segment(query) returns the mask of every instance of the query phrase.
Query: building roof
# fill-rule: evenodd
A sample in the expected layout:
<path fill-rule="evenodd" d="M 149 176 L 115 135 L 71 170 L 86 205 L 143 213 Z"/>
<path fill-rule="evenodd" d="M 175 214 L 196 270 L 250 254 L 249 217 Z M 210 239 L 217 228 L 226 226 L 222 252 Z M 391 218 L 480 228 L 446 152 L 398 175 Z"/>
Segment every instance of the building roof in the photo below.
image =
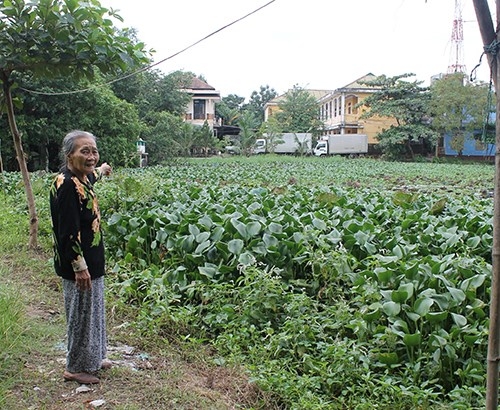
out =
<path fill-rule="evenodd" d="M 197 77 L 193 77 L 190 86 L 187 88 L 194 90 L 215 90 L 215 88 L 208 84 L 204 81 Z"/>
<path fill-rule="evenodd" d="M 369 73 L 365 75 L 350 83 L 343 87 L 340 88 L 342 89 L 346 89 L 353 88 L 357 89 L 362 88 L 372 88 L 363 83 L 374 79 L 378 77 L 371 73 Z"/>
<path fill-rule="evenodd" d="M 331 99 L 343 93 L 369 93 L 374 92 L 381 87 L 371 86 L 363 83 L 365 83 L 378 77 L 371 73 L 369 73 L 342 87 L 338 88 L 333 91 L 318 98 L 318 102 L 322 103 Z"/>

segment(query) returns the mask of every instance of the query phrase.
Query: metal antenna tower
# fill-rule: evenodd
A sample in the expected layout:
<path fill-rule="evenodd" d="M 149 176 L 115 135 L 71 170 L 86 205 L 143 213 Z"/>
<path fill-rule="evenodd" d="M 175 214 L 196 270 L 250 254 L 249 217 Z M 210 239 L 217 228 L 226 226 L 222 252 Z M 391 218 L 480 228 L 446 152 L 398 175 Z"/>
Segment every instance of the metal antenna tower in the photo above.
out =
<path fill-rule="evenodd" d="M 448 67 L 448 74 L 459 73 L 466 73 L 466 68 L 464 63 L 463 52 L 463 30 L 462 7 L 462 0 L 455 0 L 455 8 L 451 40 L 452 46 L 450 60 L 450 64 Z"/>

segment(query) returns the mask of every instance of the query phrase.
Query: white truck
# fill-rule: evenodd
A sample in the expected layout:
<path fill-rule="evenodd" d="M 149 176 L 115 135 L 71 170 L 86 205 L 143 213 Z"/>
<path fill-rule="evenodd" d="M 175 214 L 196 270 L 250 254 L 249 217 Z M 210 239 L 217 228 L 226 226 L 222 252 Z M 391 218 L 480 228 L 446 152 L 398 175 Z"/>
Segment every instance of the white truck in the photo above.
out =
<path fill-rule="evenodd" d="M 274 139 L 275 144 L 274 147 L 267 147 L 268 138 L 258 138 L 253 149 L 253 154 L 260 154 L 272 152 L 279 154 L 295 154 L 310 155 L 312 152 L 312 133 L 285 133 L 280 135 L 275 136 Z"/>
<path fill-rule="evenodd" d="M 368 151 L 368 137 L 364 134 L 334 134 L 332 135 L 324 136 L 319 139 L 313 151 L 315 156 L 338 155 L 355 155 L 366 154 Z"/>

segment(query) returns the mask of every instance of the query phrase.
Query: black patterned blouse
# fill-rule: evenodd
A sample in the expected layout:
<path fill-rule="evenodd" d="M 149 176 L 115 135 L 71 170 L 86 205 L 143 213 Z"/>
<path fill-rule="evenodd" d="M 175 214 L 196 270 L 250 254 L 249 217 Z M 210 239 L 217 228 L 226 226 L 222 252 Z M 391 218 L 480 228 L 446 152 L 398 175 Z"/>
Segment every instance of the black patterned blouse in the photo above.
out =
<path fill-rule="evenodd" d="M 99 171 L 89 174 L 83 182 L 67 169 L 57 175 L 50 189 L 50 205 L 54 242 L 54 263 L 56 274 L 66 279 L 75 280 L 74 272 L 84 270 L 87 266 L 92 279 L 103 276 L 105 272 L 104 248 L 100 223 L 100 213 L 93 185 L 101 176 Z"/>

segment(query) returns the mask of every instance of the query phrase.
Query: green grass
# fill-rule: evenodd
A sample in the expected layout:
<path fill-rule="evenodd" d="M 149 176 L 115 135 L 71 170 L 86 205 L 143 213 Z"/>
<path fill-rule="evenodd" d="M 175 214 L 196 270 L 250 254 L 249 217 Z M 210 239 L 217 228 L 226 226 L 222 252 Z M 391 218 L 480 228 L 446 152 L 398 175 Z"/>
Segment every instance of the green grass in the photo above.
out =
<path fill-rule="evenodd" d="M 23 313 L 23 308 L 20 297 L 13 288 L 2 284 L 0 287 L 0 374 L 8 376 L 6 377 L 0 377 L 0 408 L 4 408 L 4 404 L 8 389 L 12 386 L 14 376 L 18 367 L 17 358 L 20 356 L 23 349 L 23 334 L 27 325 Z M 0 269 L 0 277 L 5 275 L 4 269 Z"/>

